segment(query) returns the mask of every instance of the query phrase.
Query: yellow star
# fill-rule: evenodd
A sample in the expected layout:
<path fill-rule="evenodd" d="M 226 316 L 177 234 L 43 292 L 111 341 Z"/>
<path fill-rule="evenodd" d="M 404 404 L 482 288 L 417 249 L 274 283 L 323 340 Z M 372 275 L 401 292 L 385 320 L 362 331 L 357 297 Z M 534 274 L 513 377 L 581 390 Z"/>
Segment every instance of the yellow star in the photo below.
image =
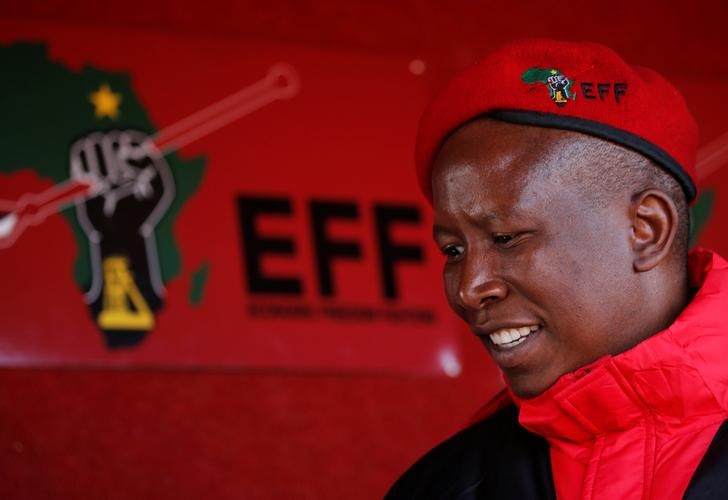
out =
<path fill-rule="evenodd" d="M 556 75 L 558 72 L 557 70 L 553 69 L 550 71 L 552 75 Z"/>
<path fill-rule="evenodd" d="M 95 115 L 98 120 L 106 116 L 112 119 L 116 119 L 119 114 L 119 106 L 122 100 L 121 94 L 113 92 L 108 84 L 102 84 L 97 92 L 92 92 L 89 96 L 89 101 L 95 106 Z"/>

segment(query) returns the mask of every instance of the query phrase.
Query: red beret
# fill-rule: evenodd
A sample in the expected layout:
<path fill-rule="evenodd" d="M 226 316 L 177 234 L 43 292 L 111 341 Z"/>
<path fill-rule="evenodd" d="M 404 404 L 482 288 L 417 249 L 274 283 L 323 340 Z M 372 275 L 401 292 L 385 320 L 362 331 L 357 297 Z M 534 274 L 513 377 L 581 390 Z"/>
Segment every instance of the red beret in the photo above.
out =
<path fill-rule="evenodd" d="M 419 183 L 428 200 L 432 200 L 430 171 L 440 147 L 452 132 L 469 121 L 484 114 L 512 123 L 577 131 L 608 140 L 632 149 L 653 160 L 678 180 L 689 203 L 697 195 L 694 181 L 698 136 L 697 125 L 680 93 L 663 77 L 650 69 L 629 65 L 610 49 L 599 44 L 563 42 L 541 39 L 531 39 L 513 42 L 495 51 L 453 78 L 434 98 L 420 121 L 416 149 L 416 164 Z"/>

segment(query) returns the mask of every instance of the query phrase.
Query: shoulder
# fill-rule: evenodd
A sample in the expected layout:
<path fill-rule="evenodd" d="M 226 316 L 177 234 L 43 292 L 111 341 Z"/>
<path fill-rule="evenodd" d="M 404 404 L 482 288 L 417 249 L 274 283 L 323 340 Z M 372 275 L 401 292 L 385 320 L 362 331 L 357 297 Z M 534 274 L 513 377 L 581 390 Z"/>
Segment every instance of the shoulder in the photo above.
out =
<path fill-rule="evenodd" d="M 476 424 L 460 432 L 437 446 L 414 464 L 395 484 L 386 496 L 386 500 L 415 499 L 445 499 L 507 498 L 554 499 L 547 441 L 522 428 L 517 421 L 517 410 L 514 405 L 509 405 Z"/>

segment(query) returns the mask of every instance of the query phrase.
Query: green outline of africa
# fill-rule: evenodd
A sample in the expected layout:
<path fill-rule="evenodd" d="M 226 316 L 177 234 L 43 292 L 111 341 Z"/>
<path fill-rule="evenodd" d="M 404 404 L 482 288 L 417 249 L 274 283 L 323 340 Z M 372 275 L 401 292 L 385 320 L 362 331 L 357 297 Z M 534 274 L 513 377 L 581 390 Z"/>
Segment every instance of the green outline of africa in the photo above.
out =
<path fill-rule="evenodd" d="M 69 150 L 74 141 L 94 131 L 134 129 L 153 136 L 157 129 L 134 92 L 131 78 L 127 73 L 105 71 L 86 64 L 78 73 L 49 58 L 45 43 L 16 43 L 0 47 L 0 111 L 0 150 L 3 156 L 0 162 L 0 172 L 9 173 L 31 167 L 42 178 L 58 183 L 69 180 Z M 181 255 L 173 234 L 174 222 L 184 204 L 201 184 L 206 162 L 204 157 L 183 160 L 175 153 L 165 155 L 175 182 L 175 198 L 155 229 L 155 233 L 163 281 L 167 283 L 181 272 Z M 77 221 L 74 208 L 72 204 L 61 212 L 73 229 L 78 252 L 74 267 L 74 280 L 85 291 L 91 280 L 88 238 Z M 106 83 L 112 91 L 121 95 L 122 99 L 116 120 L 109 117 L 97 118 L 89 96 Z"/>

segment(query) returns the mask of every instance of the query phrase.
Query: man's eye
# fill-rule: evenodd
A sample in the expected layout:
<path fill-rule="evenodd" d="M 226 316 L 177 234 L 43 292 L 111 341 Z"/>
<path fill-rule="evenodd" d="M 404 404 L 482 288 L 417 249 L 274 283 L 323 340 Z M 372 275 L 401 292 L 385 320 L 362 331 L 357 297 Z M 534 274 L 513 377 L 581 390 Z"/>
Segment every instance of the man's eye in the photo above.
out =
<path fill-rule="evenodd" d="M 441 251 L 443 255 L 444 255 L 449 259 L 447 260 L 458 258 L 463 253 L 464 247 L 460 245 L 448 245 L 443 247 L 442 247 Z"/>
<path fill-rule="evenodd" d="M 496 244 L 507 244 L 513 240 L 514 239 L 514 235 L 510 234 L 496 234 L 493 239 Z"/>

